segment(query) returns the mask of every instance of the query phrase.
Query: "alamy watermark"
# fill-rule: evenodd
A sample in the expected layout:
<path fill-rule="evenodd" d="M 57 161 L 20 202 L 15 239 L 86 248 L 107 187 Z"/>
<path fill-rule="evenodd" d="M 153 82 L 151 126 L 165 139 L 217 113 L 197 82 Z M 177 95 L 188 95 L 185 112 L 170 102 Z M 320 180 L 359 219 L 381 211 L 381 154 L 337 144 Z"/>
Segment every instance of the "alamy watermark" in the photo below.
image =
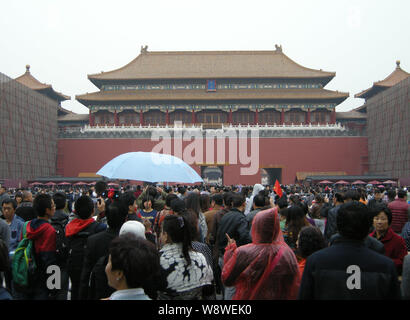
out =
<path fill-rule="evenodd" d="M 160 141 L 153 147 L 152 152 L 163 154 L 169 154 L 181 159 L 189 165 L 202 164 L 211 165 L 226 164 L 235 165 L 240 164 L 244 166 L 240 168 L 240 175 L 254 175 L 258 173 L 259 167 L 259 130 L 256 128 L 248 127 L 236 128 L 232 127 L 216 130 L 203 130 L 200 128 L 184 128 L 176 123 L 175 128 L 166 129 L 162 128 L 154 131 L 151 137 L 151 141 Z M 167 161 L 160 157 L 153 157 L 153 162 L 160 165 L 162 161 Z M 228 157 L 226 157 L 226 147 L 228 144 Z M 191 142 L 189 143 L 184 146 L 184 142 Z"/>
<path fill-rule="evenodd" d="M 359 266 L 355 265 L 349 265 L 346 271 L 347 274 L 351 274 L 347 279 L 346 284 L 348 289 L 350 290 L 359 289 L 360 291 L 361 287 L 361 270 Z"/>
<path fill-rule="evenodd" d="M 55 289 L 60 290 L 61 288 L 61 270 L 59 266 L 55 265 L 51 265 L 47 268 L 46 272 L 49 276 L 50 275 L 47 279 L 46 285 L 49 290 L 53 290 Z"/>

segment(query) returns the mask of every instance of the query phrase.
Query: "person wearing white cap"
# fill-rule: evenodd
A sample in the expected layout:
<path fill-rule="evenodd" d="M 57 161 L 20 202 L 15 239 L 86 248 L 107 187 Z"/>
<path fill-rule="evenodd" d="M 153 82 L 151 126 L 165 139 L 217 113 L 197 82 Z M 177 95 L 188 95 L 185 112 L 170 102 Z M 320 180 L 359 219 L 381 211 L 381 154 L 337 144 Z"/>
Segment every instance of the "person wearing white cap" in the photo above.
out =
<path fill-rule="evenodd" d="M 119 233 L 120 236 L 127 233 L 131 233 L 137 237 L 137 238 L 141 238 L 146 239 L 145 232 L 145 226 L 140 222 L 135 220 L 131 220 L 126 222 L 122 225 L 122 226 Z"/>

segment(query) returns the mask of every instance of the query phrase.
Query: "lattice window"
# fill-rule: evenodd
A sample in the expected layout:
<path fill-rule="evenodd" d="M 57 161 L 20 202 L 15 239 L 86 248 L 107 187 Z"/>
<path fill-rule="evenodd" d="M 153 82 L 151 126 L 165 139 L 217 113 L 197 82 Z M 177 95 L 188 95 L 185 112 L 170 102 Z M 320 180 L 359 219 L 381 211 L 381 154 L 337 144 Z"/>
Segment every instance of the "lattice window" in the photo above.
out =
<path fill-rule="evenodd" d="M 197 119 L 196 117 L 198 123 L 209 123 L 213 124 L 226 123 L 228 122 L 228 117 L 226 113 L 221 111 L 214 111 L 216 112 L 210 111 L 201 111 L 203 112 L 198 112 L 197 117 Z"/>
<path fill-rule="evenodd" d="M 166 114 L 160 111 L 155 110 L 151 110 L 143 114 L 144 118 L 144 125 L 157 125 L 157 124 L 161 125 L 165 125 L 166 121 Z"/>
<path fill-rule="evenodd" d="M 176 111 L 169 113 L 170 121 L 171 125 L 172 124 L 176 121 L 182 121 L 182 123 L 192 123 L 192 114 L 189 112 L 182 110 L 176 110 Z"/>
<path fill-rule="evenodd" d="M 107 125 L 114 124 L 114 114 L 107 111 L 100 111 L 95 114 L 95 124 L 102 125 Z"/>
<path fill-rule="evenodd" d="M 328 111 L 316 111 L 311 113 L 311 123 L 319 123 L 321 124 L 330 123 L 330 112 Z"/>
<path fill-rule="evenodd" d="M 305 122 L 305 113 L 301 111 L 294 110 L 292 111 L 285 112 L 285 122 L 288 124 L 300 124 Z"/>
<path fill-rule="evenodd" d="M 258 123 L 261 124 L 280 124 L 281 114 L 280 112 L 273 110 L 265 110 L 258 113 Z"/>
<path fill-rule="evenodd" d="M 255 113 L 248 110 L 238 110 L 240 111 L 233 112 L 232 115 L 232 119 L 234 124 L 241 124 L 245 125 L 250 124 L 254 124 L 255 118 Z"/>
<path fill-rule="evenodd" d="M 140 122 L 140 114 L 133 111 L 124 111 L 118 114 L 119 120 L 119 124 L 122 125 L 128 125 L 139 124 Z"/>

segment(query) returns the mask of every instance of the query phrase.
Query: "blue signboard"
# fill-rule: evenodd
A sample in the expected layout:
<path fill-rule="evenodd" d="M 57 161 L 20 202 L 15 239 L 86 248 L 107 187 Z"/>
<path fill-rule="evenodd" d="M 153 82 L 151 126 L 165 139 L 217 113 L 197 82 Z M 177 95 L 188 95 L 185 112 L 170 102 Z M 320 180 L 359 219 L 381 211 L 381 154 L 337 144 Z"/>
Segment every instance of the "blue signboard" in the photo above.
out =
<path fill-rule="evenodd" d="M 207 80 L 207 91 L 216 91 L 216 80 Z"/>

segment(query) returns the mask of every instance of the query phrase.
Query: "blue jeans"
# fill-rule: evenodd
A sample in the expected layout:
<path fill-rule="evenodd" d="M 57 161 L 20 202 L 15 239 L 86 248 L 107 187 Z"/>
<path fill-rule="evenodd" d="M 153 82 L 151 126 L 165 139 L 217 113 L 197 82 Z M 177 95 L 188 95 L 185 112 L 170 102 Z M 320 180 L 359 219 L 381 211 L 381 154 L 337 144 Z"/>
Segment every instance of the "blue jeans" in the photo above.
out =
<path fill-rule="evenodd" d="M 227 287 L 222 284 L 223 290 L 224 300 L 232 300 L 233 297 L 236 291 L 236 289 L 233 285 L 233 287 Z M 224 263 L 223 258 L 224 257 L 219 257 L 218 264 L 221 270 L 221 274 L 222 272 Z"/>

